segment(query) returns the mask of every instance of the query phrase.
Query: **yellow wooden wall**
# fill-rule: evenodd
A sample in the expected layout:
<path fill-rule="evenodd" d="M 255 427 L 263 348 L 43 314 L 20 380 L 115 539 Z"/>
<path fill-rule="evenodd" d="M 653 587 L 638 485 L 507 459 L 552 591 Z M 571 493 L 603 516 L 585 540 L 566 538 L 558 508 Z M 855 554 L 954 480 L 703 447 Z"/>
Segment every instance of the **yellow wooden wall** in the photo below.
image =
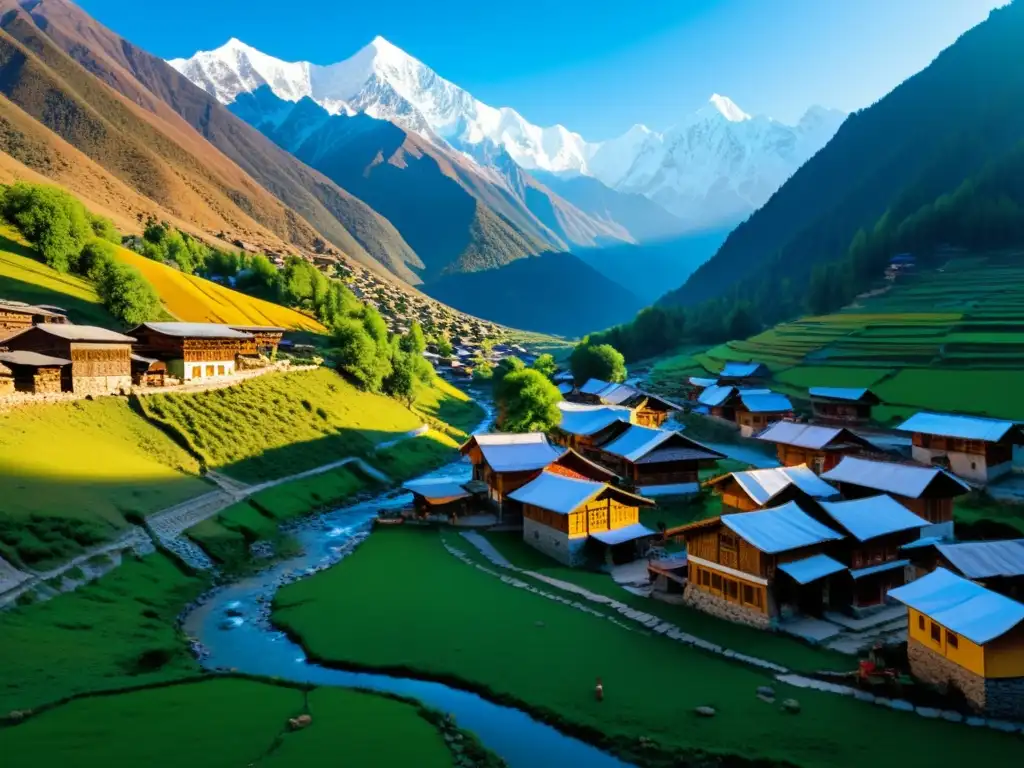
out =
<path fill-rule="evenodd" d="M 909 608 L 909 637 L 956 664 L 980 676 L 992 678 L 1024 677 L 1024 626 L 1021 626 L 983 646 L 977 644 L 960 635 L 956 635 L 956 648 L 949 642 L 950 632 L 944 627 L 934 622 L 928 616 Z M 933 638 L 932 629 L 934 623 L 938 628 L 938 640 Z"/>

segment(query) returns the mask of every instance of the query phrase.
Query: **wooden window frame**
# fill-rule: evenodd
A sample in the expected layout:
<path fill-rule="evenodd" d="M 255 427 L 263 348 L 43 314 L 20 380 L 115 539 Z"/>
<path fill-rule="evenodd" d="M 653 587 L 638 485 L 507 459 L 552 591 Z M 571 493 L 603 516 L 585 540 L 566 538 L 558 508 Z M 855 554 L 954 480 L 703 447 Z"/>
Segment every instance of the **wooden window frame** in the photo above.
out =
<path fill-rule="evenodd" d="M 942 637 L 942 629 L 936 622 L 932 621 L 930 629 L 930 634 L 932 641 L 937 643 L 941 643 Z"/>
<path fill-rule="evenodd" d="M 946 629 L 946 642 L 947 646 L 954 649 L 958 649 L 958 635 Z"/>

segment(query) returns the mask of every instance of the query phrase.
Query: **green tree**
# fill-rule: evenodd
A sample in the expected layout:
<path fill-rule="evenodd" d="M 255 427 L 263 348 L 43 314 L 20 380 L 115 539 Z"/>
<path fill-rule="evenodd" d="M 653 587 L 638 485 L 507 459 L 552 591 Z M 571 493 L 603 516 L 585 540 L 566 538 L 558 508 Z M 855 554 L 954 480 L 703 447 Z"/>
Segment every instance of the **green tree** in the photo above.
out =
<path fill-rule="evenodd" d="M 23 235 L 37 247 L 47 264 L 59 272 L 66 272 L 73 268 L 84 246 L 93 236 L 88 213 L 82 203 L 67 193 L 55 187 L 18 182 L 7 189 L 3 199 L 4 206 L 3 215 L 16 226 Z"/>
<path fill-rule="evenodd" d="M 86 244 L 81 253 L 78 263 L 78 271 L 94 283 L 98 283 L 103 277 L 105 270 L 116 262 L 116 248 L 111 241 L 99 239 L 93 239 Z"/>
<path fill-rule="evenodd" d="M 405 335 L 401 338 L 401 346 L 402 350 L 408 353 L 421 356 L 426 349 L 426 340 L 421 326 L 419 322 L 414 321 Z"/>
<path fill-rule="evenodd" d="M 92 231 L 95 236 L 101 239 L 119 246 L 122 241 L 121 233 L 117 230 L 112 220 L 108 218 L 94 214 L 90 214 L 89 218 Z"/>
<path fill-rule="evenodd" d="M 726 321 L 726 325 L 728 336 L 731 340 L 738 339 L 744 339 L 758 332 L 759 328 L 757 323 L 752 314 L 750 307 L 745 303 L 740 303 L 735 306 L 729 314 Z"/>
<path fill-rule="evenodd" d="M 505 396 L 502 389 L 504 381 L 508 375 L 525 369 L 525 365 L 519 358 L 513 357 L 506 357 L 493 367 L 493 371 L 491 376 L 493 391 L 493 395 L 496 400 L 501 400 Z"/>
<path fill-rule="evenodd" d="M 437 340 L 437 354 L 443 357 L 450 357 L 453 353 L 454 350 L 452 344 L 446 336 L 440 335 Z"/>
<path fill-rule="evenodd" d="M 538 356 L 531 367 L 550 379 L 554 377 L 557 371 L 557 366 L 553 356 L 550 354 L 546 353 Z"/>
<path fill-rule="evenodd" d="M 344 318 L 336 323 L 332 331 L 333 356 L 336 367 L 358 383 L 362 388 L 373 391 L 379 390 L 384 377 L 378 377 L 376 359 L 378 352 L 377 345 L 360 320 L 355 318 Z"/>
<path fill-rule="evenodd" d="M 499 403 L 500 421 L 499 425 L 502 430 L 513 432 L 549 431 L 560 422 L 561 414 L 558 404 L 561 400 L 561 394 L 551 381 L 538 371 L 531 369 L 512 371 L 505 376 L 501 387 L 502 395 Z"/>
<path fill-rule="evenodd" d="M 584 339 L 573 351 L 570 358 L 570 367 L 576 382 L 581 384 L 592 378 L 599 379 L 610 382 L 623 382 L 626 377 L 625 361 L 623 355 L 609 344 L 599 344 L 595 346 L 591 346 L 588 339 Z"/>
<path fill-rule="evenodd" d="M 108 311 L 126 325 L 136 325 L 154 319 L 160 311 L 160 300 L 154 289 L 137 270 L 123 264 L 109 262 L 97 272 L 99 278 L 96 283 L 97 292 Z"/>

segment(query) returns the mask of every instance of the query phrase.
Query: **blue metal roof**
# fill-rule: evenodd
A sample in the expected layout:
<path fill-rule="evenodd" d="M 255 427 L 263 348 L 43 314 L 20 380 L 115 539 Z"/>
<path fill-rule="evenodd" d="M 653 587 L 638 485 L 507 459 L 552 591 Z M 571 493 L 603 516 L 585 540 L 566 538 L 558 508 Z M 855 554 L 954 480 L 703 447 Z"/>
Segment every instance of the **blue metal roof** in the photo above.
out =
<path fill-rule="evenodd" d="M 856 580 L 868 576 L 879 573 L 906 567 L 911 562 L 905 559 L 885 563 L 856 570 L 851 570 L 851 576 Z"/>
<path fill-rule="evenodd" d="M 849 388 L 827 387 L 810 387 L 809 392 L 810 396 L 849 401 L 858 401 L 870 391 L 866 388 Z"/>
<path fill-rule="evenodd" d="M 821 501 L 820 505 L 825 512 L 843 528 L 861 542 L 881 536 L 915 528 L 921 529 L 931 524 L 927 521 L 915 514 L 887 494 L 853 500 L 829 502 Z"/>
<path fill-rule="evenodd" d="M 808 515 L 793 501 L 782 506 L 760 511 L 721 515 L 721 522 L 742 538 L 763 552 L 770 554 L 796 549 L 828 541 L 843 539 L 842 535 L 819 523 Z"/>
<path fill-rule="evenodd" d="M 954 414 L 945 414 L 926 412 L 919 412 L 902 423 L 897 429 L 903 431 L 973 440 L 996 442 L 1000 440 L 1011 430 L 1017 426 L 1015 422 Z"/>
<path fill-rule="evenodd" d="M 845 565 L 824 554 L 819 554 L 806 558 L 779 565 L 779 570 L 785 572 L 800 584 L 807 584 L 830 575 L 847 570 Z"/>
<path fill-rule="evenodd" d="M 789 399 L 784 395 L 777 393 L 769 392 L 765 393 L 740 391 L 740 398 L 745 408 L 752 413 L 779 413 L 793 411 L 793 406 Z"/>

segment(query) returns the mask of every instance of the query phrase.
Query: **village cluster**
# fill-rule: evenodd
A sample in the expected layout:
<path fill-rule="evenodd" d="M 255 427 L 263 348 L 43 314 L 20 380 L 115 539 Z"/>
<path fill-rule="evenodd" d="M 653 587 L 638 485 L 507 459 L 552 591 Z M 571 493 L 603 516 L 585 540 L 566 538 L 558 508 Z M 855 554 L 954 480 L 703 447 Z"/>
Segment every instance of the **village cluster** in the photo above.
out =
<path fill-rule="evenodd" d="M 80 396 L 126 393 L 134 387 L 162 387 L 180 383 L 229 379 L 242 370 L 265 367 L 274 356 L 281 341 L 285 329 L 274 327 L 175 322 L 146 322 L 124 334 L 101 327 L 72 324 L 60 308 L 0 300 L 0 396 L 69 393 Z"/>
<path fill-rule="evenodd" d="M 876 398 L 866 389 L 813 388 L 813 418 L 798 422 L 788 399 L 761 387 L 764 368 L 757 364 L 729 364 L 716 379 L 691 379 L 691 408 L 730 423 L 774 447 L 781 467 L 713 474 L 724 454 L 663 425 L 682 406 L 629 385 L 592 380 L 577 388 L 563 382 L 562 422 L 549 434 L 476 434 L 461 448 L 472 464 L 472 480 L 466 483 L 421 481 L 408 484 L 418 514 L 450 519 L 490 510 L 502 526 L 519 525 L 526 543 L 566 565 L 613 565 L 645 558 L 654 596 L 769 631 L 830 615 L 860 619 L 905 605 L 909 664 L 916 679 L 944 688 L 955 686 L 972 709 L 997 717 L 1024 718 L 1024 540 L 957 542 L 953 513 L 954 500 L 1013 470 L 1024 440 L 1023 427 L 1010 421 L 921 412 L 898 426 L 910 455 L 899 452 L 897 442 L 864 430 Z M 657 499 L 701 492 L 700 470 L 713 470 L 703 488 L 720 496 L 722 514 L 658 532 L 640 523 L 640 509 L 656 506 Z"/>

